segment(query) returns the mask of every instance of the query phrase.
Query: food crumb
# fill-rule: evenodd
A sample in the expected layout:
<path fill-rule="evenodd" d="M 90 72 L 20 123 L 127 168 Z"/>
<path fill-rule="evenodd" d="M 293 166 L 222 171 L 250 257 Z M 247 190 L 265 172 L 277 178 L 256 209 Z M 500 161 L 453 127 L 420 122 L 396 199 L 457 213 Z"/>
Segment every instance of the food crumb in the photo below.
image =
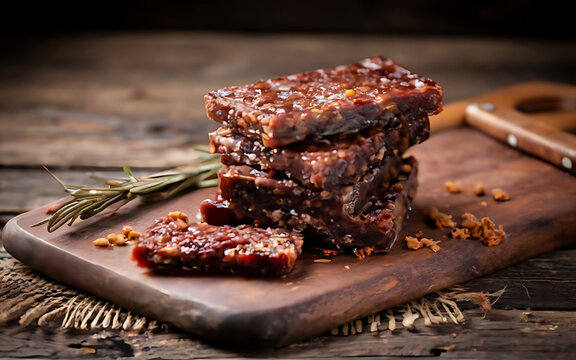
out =
<path fill-rule="evenodd" d="M 98 247 L 106 247 L 110 246 L 110 241 L 106 238 L 99 238 L 93 241 L 93 245 L 97 246 Z"/>
<path fill-rule="evenodd" d="M 475 239 L 490 247 L 498 245 L 503 242 L 506 234 L 503 229 L 503 225 L 496 226 L 494 222 L 490 218 L 486 217 L 478 220 L 476 216 L 470 213 L 464 213 L 462 216 L 461 228 L 456 228 L 452 229 L 451 234 L 452 238 L 463 239 Z"/>
<path fill-rule="evenodd" d="M 367 257 L 372 253 L 373 249 L 369 247 L 367 247 L 360 249 L 356 249 L 355 248 L 354 253 L 359 259 L 363 259 Z"/>
<path fill-rule="evenodd" d="M 133 230 L 132 226 L 129 225 L 125 225 L 123 226 L 121 231 L 123 235 L 128 236 L 130 232 L 134 231 Z"/>
<path fill-rule="evenodd" d="M 333 260 L 329 259 L 314 259 L 313 262 L 318 263 L 329 263 Z"/>
<path fill-rule="evenodd" d="M 451 193 L 459 193 L 461 192 L 461 188 L 459 184 L 451 181 L 446 181 L 444 185 L 445 185 L 446 190 Z"/>
<path fill-rule="evenodd" d="M 437 252 L 442 248 L 437 244 L 441 242 L 439 241 L 435 241 L 431 239 L 427 238 L 417 239 L 416 237 L 410 236 L 406 235 L 408 236 L 405 236 L 405 240 L 408 248 L 412 250 L 417 250 L 424 247 L 428 248 L 434 252 Z"/>
<path fill-rule="evenodd" d="M 416 250 L 421 248 L 422 247 L 422 243 L 415 237 L 411 236 L 405 236 L 405 240 L 408 248 L 412 250 Z"/>
<path fill-rule="evenodd" d="M 101 247 L 116 246 L 123 246 L 127 245 L 136 241 L 140 238 L 141 234 L 138 232 L 133 230 L 133 227 L 129 225 L 124 225 L 121 230 L 121 233 L 110 233 L 105 237 L 99 238 L 93 241 L 93 245 Z"/>
<path fill-rule="evenodd" d="M 485 189 L 483 185 L 484 184 L 478 183 L 477 182 L 474 186 L 473 193 L 477 196 L 484 196 L 486 192 L 485 193 Z"/>
<path fill-rule="evenodd" d="M 434 226 L 442 230 L 444 227 L 452 228 L 456 226 L 456 223 L 452 220 L 452 216 L 441 212 L 435 207 L 431 207 L 428 211 L 428 219 L 431 220 Z"/>
<path fill-rule="evenodd" d="M 504 191 L 500 188 L 496 188 L 491 191 L 494 200 L 499 201 L 508 201 L 510 200 L 510 196 Z"/>
<path fill-rule="evenodd" d="M 126 237 L 122 234 L 110 233 L 112 234 L 108 234 L 106 238 L 107 238 L 112 245 L 115 245 L 122 246 L 126 245 Z"/>
<path fill-rule="evenodd" d="M 458 239 L 465 240 L 469 238 L 469 233 L 467 229 L 465 228 L 452 228 L 451 231 L 451 237 L 455 239 Z"/>
<path fill-rule="evenodd" d="M 485 201 L 481 201 L 480 204 L 482 206 L 486 206 L 489 204 Z"/>
<path fill-rule="evenodd" d="M 349 265 L 345 265 L 344 267 L 346 270 L 350 270 L 350 266 Z"/>
<path fill-rule="evenodd" d="M 441 242 L 439 241 L 435 241 L 431 239 L 426 238 L 422 238 L 421 240 L 421 244 L 425 247 L 429 248 L 430 249 L 434 252 L 438 252 L 441 249 L 439 245 L 436 245 Z"/>

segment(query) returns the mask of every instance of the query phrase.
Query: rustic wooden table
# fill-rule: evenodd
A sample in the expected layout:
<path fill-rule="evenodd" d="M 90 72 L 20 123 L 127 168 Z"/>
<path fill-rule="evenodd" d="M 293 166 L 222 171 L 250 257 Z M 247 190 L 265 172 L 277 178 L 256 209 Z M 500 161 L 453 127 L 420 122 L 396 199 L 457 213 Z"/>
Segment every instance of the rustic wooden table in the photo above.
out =
<path fill-rule="evenodd" d="M 207 134 L 217 126 L 205 117 L 202 97 L 208 91 L 228 85 L 248 83 L 260 79 L 356 61 L 367 56 L 386 55 L 416 72 L 428 76 L 444 86 L 446 104 L 520 82 L 540 80 L 576 84 L 576 43 L 572 40 L 441 37 L 412 37 L 333 35 L 250 35 L 199 33 L 96 33 L 71 35 L 1 38 L 0 75 L 0 226 L 15 215 L 43 205 L 62 196 L 61 190 L 39 166 L 45 164 L 67 183 L 84 184 L 93 183 L 85 174 L 95 171 L 107 177 L 118 175 L 120 165 L 129 164 L 138 172 L 146 173 L 187 163 L 191 144 L 207 143 Z M 13 319 L 2 323 L 0 329 L 0 358 L 138 358 L 145 359 L 269 357 L 278 358 L 410 357 L 560 359 L 576 358 L 576 249 L 562 249 L 462 285 L 471 291 L 495 292 L 505 287 L 505 291 L 487 314 L 477 307 L 464 307 L 465 322 L 425 326 L 420 318 L 413 328 L 359 333 L 346 336 L 329 334 L 278 349 L 243 352 L 213 346 L 175 329 L 165 332 L 87 331 L 21 326 Z M 0 256 L 5 260 L 11 256 L 1 249 Z M 0 297 L 8 291 L 0 288 Z"/>

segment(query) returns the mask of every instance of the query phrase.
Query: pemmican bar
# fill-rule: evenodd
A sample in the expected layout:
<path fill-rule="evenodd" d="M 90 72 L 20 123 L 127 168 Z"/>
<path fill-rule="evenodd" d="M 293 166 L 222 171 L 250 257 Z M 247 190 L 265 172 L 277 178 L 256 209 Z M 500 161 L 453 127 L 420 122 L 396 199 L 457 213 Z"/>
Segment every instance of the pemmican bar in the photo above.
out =
<path fill-rule="evenodd" d="M 302 234 L 284 229 L 256 228 L 248 225 L 232 226 L 215 226 L 204 223 L 188 224 L 187 219 L 170 215 L 156 220 L 145 232 L 138 241 L 132 252 L 132 256 L 139 266 L 151 268 L 163 272 L 179 272 L 184 271 L 200 273 L 223 273 L 243 275 L 266 275 L 279 276 L 290 272 L 294 266 L 297 258 L 300 255 L 303 243 Z"/>
<path fill-rule="evenodd" d="M 263 170 L 272 170 L 280 172 L 306 186 L 329 190 L 345 185 L 352 185 L 363 176 L 368 169 L 378 166 L 393 156 L 403 152 L 412 144 L 419 140 L 422 132 L 411 131 L 407 127 L 401 126 L 392 128 L 385 132 L 363 133 L 348 138 L 334 139 L 310 143 L 299 143 L 291 144 L 281 148 L 266 148 L 259 139 L 251 139 L 237 133 L 232 129 L 224 126 L 210 134 L 210 147 L 212 152 L 222 153 L 222 164 L 227 165 L 248 165 Z M 416 120 L 419 124 L 411 130 L 418 128 L 427 129 L 428 117 L 423 117 Z"/>
<path fill-rule="evenodd" d="M 259 139 L 265 147 L 275 148 L 304 140 L 312 142 L 338 135 L 356 134 L 370 128 L 377 128 L 383 130 L 398 126 L 398 122 L 405 118 L 404 125 L 410 127 L 412 118 L 416 118 L 437 113 L 441 110 L 442 90 L 440 86 L 431 80 L 412 73 L 385 57 L 372 57 L 355 64 L 334 67 L 257 82 L 252 85 L 227 87 L 207 94 L 205 100 L 208 117 L 234 129 L 238 133 L 250 139 Z M 419 141 L 426 140 L 428 132 L 423 132 Z"/>
<path fill-rule="evenodd" d="M 261 226 L 286 227 L 301 231 L 309 242 L 318 247 L 343 251 L 351 251 L 368 248 L 376 252 L 386 252 L 392 246 L 409 208 L 417 187 L 417 164 L 414 158 L 402 159 L 394 157 L 380 167 L 368 171 L 362 179 L 352 186 L 344 186 L 333 192 L 308 189 L 294 181 L 283 178 L 275 178 L 273 173 L 255 170 L 247 166 L 224 166 L 220 172 L 220 195 L 230 203 L 229 207 L 239 219 L 258 222 Z"/>
<path fill-rule="evenodd" d="M 209 136 L 211 151 L 222 154 L 223 167 L 219 173 L 219 197 L 227 206 L 226 217 L 235 221 L 274 227 L 284 227 L 301 232 L 309 245 L 346 251 L 367 249 L 371 252 L 387 252 L 392 247 L 401 228 L 417 188 L 417 161 L 412 158 L 404 158 L 404 154 L 410 146 L 420 143 L 429 137 L 429 116 L 442 111 L 442 88 L 432 80 L 419 76 L 383 57 L 372 57 L 354 64 L 291 75 L 243 86 L 229 87 L 209 93 L 205 98 L 207 115 L 223 125 Z M 219 221 L 215 205 L 211 204 L 204 213 L 206 221 Z"/>

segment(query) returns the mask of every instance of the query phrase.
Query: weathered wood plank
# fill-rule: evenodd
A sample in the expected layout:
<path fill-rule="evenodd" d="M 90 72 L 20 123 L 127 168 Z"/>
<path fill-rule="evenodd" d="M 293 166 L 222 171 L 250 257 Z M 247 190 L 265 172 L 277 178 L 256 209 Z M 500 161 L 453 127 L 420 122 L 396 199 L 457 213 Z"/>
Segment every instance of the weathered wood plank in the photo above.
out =
<path fill-rule="evenodd" d="M 99 358 L 106 359 L 133 357 L 144 360 L 162 358 L 178 359 L 193 358 L 219 358 L 242 359 L 254 357 L 265 358 L 296 358 L 300 359 L 329 358 L 333 359 L 350 357 L 385 358 L 415 357 L 426 358 L 440 355 L 449 358 L 484 358 L 480 355 L 499 359 L 520 358 L 524 359 L 559 358 L 567 359 L 576 355 L 576 314 L 572 312 L 550 311 L 530 311 L 493 309 L 487 316 L 477 310 L 465 310 L 467 320 L 462 324 L 446 324 L 428 327 L 424 325 L 421 319 L 416 321 L 415 330 L 399 329 L 394 331 L 370 332 L 344 337 L 338 336 L 324 336 L 278 349 L 245 353 L 212 347 L 183 332 L 134 334 L 111 331 L 96 333 L 63 331 L 47 332 L 36 329 L 23 329 L 12 326 L 3 328 L 0 334 L 0 348 L 3 356 L 15 359 L 26 358 Z"/>
<path fill-rule="evenodd" d="M 3 53 L 10 55 L 0 57 L 0 165 L 31 166 L 40 164 L 70 166 L 114 166 L 126 164 L 147 167 L 168 167 L 185 163 L 190 145 L 207 142 L 207 133 L 217 125 L 206 119 L 202 96 L 209 91 L 224 86 L 248 83 L 261 79 L 356 61 L 364 57 L 376 55 L 389 56 L 416 72 L 429 76 L 444 86 L 446 103 L 481 94 L 500 87 L 524 81 L 541 80 L 576 83 L 576 73 L 572 64 L 576 62 L 576 56 L 566 42 L 519 42 L 508 39 L 493 40 L 475 39 L 399 37 L 386 36 L 284 35 L 249 36 L 225 34 L 186 33 L 125 33 L 121 34 L 93 34 L 3 39 Z"/>
<path fill-rule="evenodd" d="M 505 287 L 506 291 L 494 305 L 496 308 L 505 309 L 559 310 L 576 310 L 576 262 L 576 249 L 556 251 L 502 270 L 490 276 L 473 280 L 462 285 L 471 291 L 495 292 Z"/>

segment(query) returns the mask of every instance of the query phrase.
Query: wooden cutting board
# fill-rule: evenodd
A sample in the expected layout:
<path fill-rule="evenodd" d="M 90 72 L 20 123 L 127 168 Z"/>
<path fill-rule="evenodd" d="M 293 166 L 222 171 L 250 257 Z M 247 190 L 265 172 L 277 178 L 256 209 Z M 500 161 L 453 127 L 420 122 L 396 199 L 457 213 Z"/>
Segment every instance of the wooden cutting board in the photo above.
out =
<path fill-rule="evenodd" d="M 576 177 L 554 166 L 509 147 L 468 126 L 439 132 L 410 151 L 420 162 L 419 189 L 411 215 L 397 243 L 388 255 L 374 255 L 362 260 L 352 255 L 339 255 L 326 262 L 313 261 L 326 256 L 307 252 L 298 260 L 294 271 L 282 279 L 253 279 L 229 276 L 159 276 L 137 267 L 130 257 L 130 247 L 96 248 L 91 241 L 112 232 L 119 232 L 123 225 L 128 224 L 141 231 L 155 219 L 175 210 L 196 214 L 199 201 L 214 195 L 214 189 L 204 189 L 168 202 L 147 205 L 133 204 L 106 218 L 98 217 L 49 233 L 43 228 L 30 226 L 46 217 L 43 207 L 18 216 L 6 225 L 3 236 L 4 246 L 13 256 L 50 277 L 109 300 L 128 309 L 173 324 L 218 344 L 280 345 L 321 334 L 338 325 L 495 271 L 560 247 L 576 244 Z M 481 217 L 488 216 L 503 227 L 508 236 L 500 246 L 488 247 L 475 240 L 458 240 L 449 238 L 446 230 L 433 229 L 426 224 L 424 212 L 433 205 L 458 220 L 462 213 L 469 212 Z M 404 235 L 412 235 L 421 230 L 426 237 L 441 241 L 441 250 L 435 253 L 428 249 L 410 250 L 405 247 Z M 488 195 L 481 198 L 471 193 L 475 183 L 482 183 L 488 192 L 497 187 L 504 189 L 512 198 L 506 202 L 497 202 Z M 461 182 L 462 194 L 450 194 L 443 185 L 448 180 Z"/>

